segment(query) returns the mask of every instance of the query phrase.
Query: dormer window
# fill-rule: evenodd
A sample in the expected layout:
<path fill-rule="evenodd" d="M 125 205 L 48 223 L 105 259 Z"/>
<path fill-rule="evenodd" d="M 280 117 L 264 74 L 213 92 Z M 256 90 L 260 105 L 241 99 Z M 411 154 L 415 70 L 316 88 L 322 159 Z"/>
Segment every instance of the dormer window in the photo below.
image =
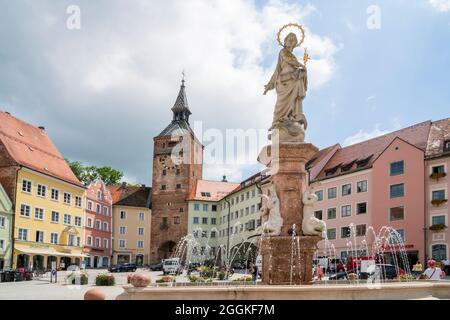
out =
<path fill-rule="evenodd" d="M 444 143 L 444 147 L 443 152 L 447 152 L 450 151 L 450 140 L 446 140 Z"/>
<path fill-rule="evenodd" d="M 339 167 L 342 165 L 340 164 L 332 168 L 325 170 L 325 175 L 328 176 L 334 175 Z"/>
<path fill-rule="evenodd" d="M 201 192 L 201 196 L 204 197 L 211 197 L 211 193 L 209 192 Z"/>
<path fill-rule="evenodd" d="M 349 162 L 351 163 L 343 164 L 341 167 L 341 172 L 345 172 L 351 170 L 351 167 L 352 169 L 354 163 L 356 162 L 354 161 Z"/>
<path fill-rule="evenodd" d="M 369 162 L 373 155 L 371 155 L 366 158 L 359 160 L 356 161 L 356 164 L 357 168 L 361 168 L 367 166 Z"/>

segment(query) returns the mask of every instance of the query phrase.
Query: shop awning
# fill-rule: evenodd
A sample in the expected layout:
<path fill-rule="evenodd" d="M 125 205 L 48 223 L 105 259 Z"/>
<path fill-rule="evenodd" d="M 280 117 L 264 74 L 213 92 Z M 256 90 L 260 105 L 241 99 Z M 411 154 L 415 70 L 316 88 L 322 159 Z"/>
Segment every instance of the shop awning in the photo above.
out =
<path fill-rule="evenodd" d="M 41 248 L 32 248 L 16 247 L 15 250 L 25 254 L 36 255 L 60 256 L 71 257 L 77 257 L 79 258 L 86 257 L 89 256 L 81 253 L 77 253 L 63 252 L 48 248 L 49 249 Z"/>

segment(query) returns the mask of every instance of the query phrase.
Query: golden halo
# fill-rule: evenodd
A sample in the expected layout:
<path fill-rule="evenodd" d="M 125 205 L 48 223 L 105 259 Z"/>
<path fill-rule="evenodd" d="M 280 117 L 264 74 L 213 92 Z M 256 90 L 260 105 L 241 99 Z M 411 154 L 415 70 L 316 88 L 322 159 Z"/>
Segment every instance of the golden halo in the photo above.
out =
<path fill-rule="evenodd" d="M 301 39 L 295 47 L 299 47 L 303 42 L 305 38 L 305 32 L 303 26 L 300 25 L 295 23 L 289 23 L 280 28 L 277 34 L 277 42 L 278 42 L 280 46 L 284 47 L 284 46 L 280 39 L 281 33 L 283 30 L 289 27 L 294 27 L 298 28 L 301 32 Z"/>

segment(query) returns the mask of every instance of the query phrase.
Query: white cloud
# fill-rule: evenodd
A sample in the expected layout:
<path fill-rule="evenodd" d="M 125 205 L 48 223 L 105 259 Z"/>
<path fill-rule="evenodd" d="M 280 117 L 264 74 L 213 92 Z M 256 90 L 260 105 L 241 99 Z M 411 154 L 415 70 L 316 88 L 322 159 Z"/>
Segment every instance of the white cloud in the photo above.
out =
<path fill-rule="evenodd" d="M 10 37 L 20 39 L 20 46 L 15 46 L 13 42 L 5 43 L 4 52 L 12 52 L 4 59 L 11 62 L 0 76 L 0 86 L 6 89 L 6 84 L 19 84 L 17 88 L 0 96 L 6 105 L 12 102 L 9 97 L 15 97 L 13 112 L 27 115 L 26 121 L 44 123 L 53 131 L 59 145 L 70 157 L 99 164 L 107 162 L 124 170 L 127 175 L 147 184 L 150 179 L 152 136 L 158 134 L 171 120 L 170 110 L 178 92 L 182 70 L 186 71 L 187 94 L 194 120 L 202 120 L 207 127 L 223 130 L 227 128 L 260 129 L 270 127 L 275 98 L 273 91 L 266 96 L 262 95 L 264 85 L 268 82 L 275 66 L 279 49 L 275 39 L 278 28 L 288 22 L 302 22 L 317 9 L 310 5 L 302 5 L 282 0 L 269 0 L 262 8 L 252 1 L 240 0 L 203 0 L 158 2 L 139 0 L 131 3 L 117 0 L 80 2 L 81 16 L 81 30 L 65 29 L 65 7 L 72 2 L 67 0 L 54 5 L 52 1 L 32 2 L 33 11 L 12 7 L 7 11 L 20 16 L 13 21 L 21 27 L 12 29 Z M 306 28 L 306 43 L 312 59 L 309 63 L 310 90 L 317 90 L 332 79 L 336 69 L 334 57 L 339 48 L 331 39 Z M 27 109 L 31 107 L 41 116 L 34 120 Z M 12 22 L 0 22 L 0 30 L 8 30 L 2 26 Z M 301 59 L 304 49 L 297 49 L 296 53 Z M 139 155 L 131 160 L 128 155 Z M 46 21 L 41 23 L 43 12 Z"/>
<path fill-rule="evenodd" d="M 450 0 L 428 0 L 429 4 L 434 8 L 440 12 L 445 12 L 450 11 Z"/>
<path fill-rule="evenodd" d="M 372 131 L 366 131 L 360 130 L 355 134 L 350 136 L 345 139 L 343 145 L 346 146 L 352 145 L 360 142 L 380 136 L 388 133 L 392 131 L 388 130 L 381 130 L 379 129 L 379 125 L 376 125 Z"/>

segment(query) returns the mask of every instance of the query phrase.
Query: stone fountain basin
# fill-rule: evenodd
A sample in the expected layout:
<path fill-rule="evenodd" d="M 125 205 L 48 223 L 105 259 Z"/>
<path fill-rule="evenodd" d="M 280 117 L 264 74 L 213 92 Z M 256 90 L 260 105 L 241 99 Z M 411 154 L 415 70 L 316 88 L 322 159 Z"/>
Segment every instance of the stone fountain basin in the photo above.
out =
<path fill-rule="evenodd" d="M 444 281 L 416 281 L 410 282 L 385 283 L 377 285 L 357 284 L 299 285 L 292 286 L 262 285 L 236 286 L 231 285 L 225 286 L 186 286 L 134 288 L 129 285 L 123 286 L 124 292 L 115 299 L 120 300 L 240 300 L 356 300 L 374 300 L 425 299 L 429 298 L 450 299 L 450 282 Z"/>

